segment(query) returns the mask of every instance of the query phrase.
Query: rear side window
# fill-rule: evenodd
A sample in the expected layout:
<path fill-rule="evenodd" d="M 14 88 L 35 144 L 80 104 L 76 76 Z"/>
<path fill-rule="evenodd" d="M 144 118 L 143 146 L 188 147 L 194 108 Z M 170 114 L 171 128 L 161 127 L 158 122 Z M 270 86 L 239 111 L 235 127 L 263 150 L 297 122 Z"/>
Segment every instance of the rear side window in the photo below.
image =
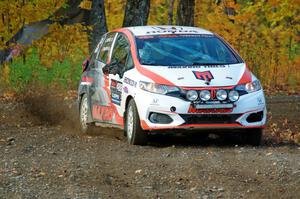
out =
<path fill-rule="evenodd" d="M 111 48 L 115 35 L 115 33 L 109 33 L 106 38 L 100 50 L 100 51 L 99 55 L 97 59 L 102 62 L 105 63 L 107 63 L 108 58 Z"/>

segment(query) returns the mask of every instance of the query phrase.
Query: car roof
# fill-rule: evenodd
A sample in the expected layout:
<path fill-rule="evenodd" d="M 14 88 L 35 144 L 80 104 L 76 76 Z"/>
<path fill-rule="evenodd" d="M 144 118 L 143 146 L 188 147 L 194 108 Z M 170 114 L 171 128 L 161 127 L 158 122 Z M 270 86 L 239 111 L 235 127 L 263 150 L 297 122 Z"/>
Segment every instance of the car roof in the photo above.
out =
<path fill-rule="evenodd" d="M 196 27 L 180 26 L 167 26 L 164 25 L 160 26 L 142 26 L 128 27 L 124 28 L 129 30 L 134 34 L 132 35 L 139 36 L 156 35 L 173 34 L 204 34 L 213 35 L 213 33 L 207 30 L 200 28 Z"/>

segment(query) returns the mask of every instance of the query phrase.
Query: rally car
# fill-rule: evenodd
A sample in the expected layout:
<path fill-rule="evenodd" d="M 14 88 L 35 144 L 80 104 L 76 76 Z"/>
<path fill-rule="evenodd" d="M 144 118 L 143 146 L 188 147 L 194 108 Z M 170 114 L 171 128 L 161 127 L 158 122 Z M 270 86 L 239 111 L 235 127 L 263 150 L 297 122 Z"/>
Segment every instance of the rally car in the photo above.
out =
<path fill-rule="evenodd" d="M 266 105 L 263 90 L 259 80 L 252 74 L 246 64 L 236 51 L 218 35 L 204 29 L 193 27 L 169 26 L 142 26 L 117 29 L 104 35 L 97 45 L 90 58 L 83 63 L 83 71 L 78 91 L 78 96 L 81 130 L 86 133 L 96 126 L 113 126 L 122 128 L 130 144 L 143 145 L 147 143 L 148 134 L 159 133 L 176 130 L 194 130 L 200 133 L 210 129 L 239 130 L 249 144 L 258 145 L 261 139 L 262 131 L 266 122 Z"/>

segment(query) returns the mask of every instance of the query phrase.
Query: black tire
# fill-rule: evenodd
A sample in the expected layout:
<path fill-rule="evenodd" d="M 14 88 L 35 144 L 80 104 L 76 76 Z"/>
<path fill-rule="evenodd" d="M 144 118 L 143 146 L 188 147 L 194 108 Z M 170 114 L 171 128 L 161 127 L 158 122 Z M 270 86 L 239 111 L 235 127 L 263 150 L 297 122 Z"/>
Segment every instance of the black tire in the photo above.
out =
<path fill-rule="evenodd" d="M 80 131 L 85 134 L 88 134 L 93 132 L 95 126 L 94 123 L 87 123 L 90 112 L 90 108 L 88 103 L 88 99 L 86 94 L 84 94 L 81 99 L 80 101 L 79 116 L 80 127 Z M 86 117 L 84 122 L 83 116 L 84 117 Z M 85 114 L 85 116 L 82 115 Z"/>
<path fill-rule="evenodd" d="M 254 146 L 259 146 L 261 143 L 263 131 L 264 130 L 255 128 L 253 129 L 247 129 L 246 132 L 242 132 L 242 138 L 244 143 L 247 144 Z"/>
<path fill-rule="evenodd" d="M 134 145 L 146 145 L 147 143 L 148 137 L 146 133 L 141 127 L 140 123 L 140 119 L 138 113 L 136 105 L 133 99 L 131 99 L 128 104 L 126 112 L 126 118 L 125 122 L 126 122 L 124 131 L 126 132 L 128 143 Z"/>

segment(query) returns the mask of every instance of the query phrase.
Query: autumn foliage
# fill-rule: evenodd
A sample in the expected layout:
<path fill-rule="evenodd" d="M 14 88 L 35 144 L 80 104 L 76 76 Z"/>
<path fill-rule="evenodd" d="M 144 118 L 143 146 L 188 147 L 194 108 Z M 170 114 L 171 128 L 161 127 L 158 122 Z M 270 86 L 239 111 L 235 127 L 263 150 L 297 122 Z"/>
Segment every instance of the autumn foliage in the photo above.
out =
<path fill-rule="evenodd" d="M 231 0 L 214 1 L 208 0 L 195 0 L 195 26 L 202 27 L 218 34 L 226 40 L 240 53 L 254 73 L 259 77 L 267 90 L 273 92 L 278 90 L 292 93 L 300 91 L 300 46 L 299 42 L 300 30 L 300 0 L 262 0 L 252 1 L 240 0 L 236 3 Z M 2 68 L 2 78 L 9 84 L 10 81 L 11 69 L 15 61 L 22 60 L 26 65 L 26 60 L 33 51 L 37 53 L 40 65 L 50 71 L 55 63 L 62 63 L 66 60 L 70 63 L 70 67 L 80 67 L 79 63 L 88 55 L 88 36 L 87 32 L 90 28 L 80 24 L 64 25 L 56 23 L 49 26 L 49 32 L 42 39 L 34 41 L 32 45 L 23 47 L 27 53 L 24 58 L 17 58 L 11 63 Z M 5 47 L 5 43 L 24 25 L 50 17 L 56 10 L 62 6 L 67 6 L 64 1 L 58 0 L 41 0 L 37 1 L 21 0 L 12 1 L 10 0 L 2 0 L 0 3 L 0 49 Z M 126 0 L 105 0 L 106 17 L 109 31 L 122 26 Z M 169 14 L 170 0 L 151 0 L 151 6 L 148 24 L 167 24 L 169 20 Z M 176 13 L 177 1 L 175 1 L 173 13 L 173 24 L 176 24 Z M 84 0 L 80 6 L 89 9 L 90 3 L 88 0 Z"/>

